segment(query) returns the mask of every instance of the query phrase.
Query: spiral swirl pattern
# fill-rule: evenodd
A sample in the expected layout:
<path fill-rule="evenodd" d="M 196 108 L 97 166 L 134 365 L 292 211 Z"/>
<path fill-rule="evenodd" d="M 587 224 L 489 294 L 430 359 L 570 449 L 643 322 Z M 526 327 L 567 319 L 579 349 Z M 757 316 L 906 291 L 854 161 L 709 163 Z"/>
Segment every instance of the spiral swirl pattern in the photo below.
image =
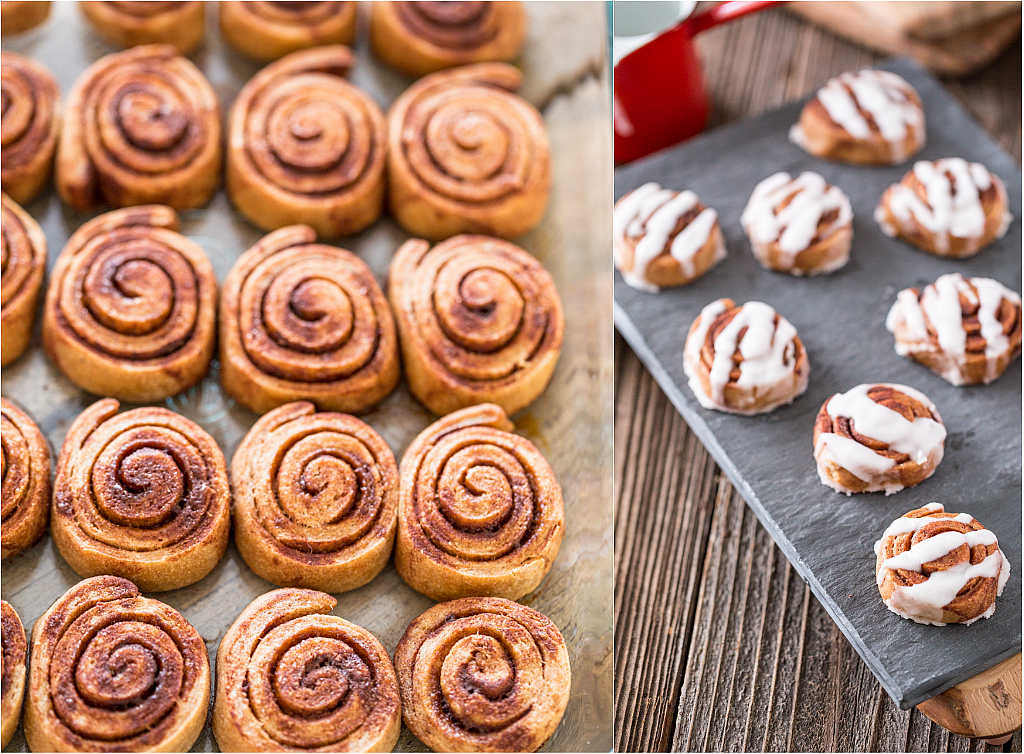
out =
<path fill-rule="evenodd" d="M 80 582 L 59 599 L 37 622 L 33 641 L 26 734 L 30 747 L 36 751 L 187 751 L 205 723 L 210 687 L 210 669 L 205 644 L 193 626 L 178 612 L 162 602 L 140 596 L 138 588 L 131 581 L 111 576 L 100 576 Z"/>
<path fill-rule="evenodd" d="M 325 751 L 392 751 L 400 730 L 400 705 L 397 680 L 388 654 L 373 634 L 330 613 L 337 601 L 326 593 L 295 589 L 282 589 L 263 595 L 250 604 L 229 628 L 218 650 L 217 692 L 213 717 L 214 734 L 222 751 L 272 751 L 306 749 Z"/>
<path fill-rule="evenodd" d="M 0 677 L 2 677 L 2 703 L 0 703 L 0 746 L 6 746 L 17 727 L 20 718 L 25 686 L 27 647 L 26 635 L 21 621 L 14 609 L 8 602 L 0 600 L 0 669 Z"/>
<path fill-rule="evenodd" d="M 0 138 L 2 145 L 0 156 L 0 182 L 4 191 L 18 203 L 25 204 L 36 195 L 49 178 L 57 141 L 58 123 L 59 88 L 51 73 L 39 63 L 17 54 L 5 51 L 0 54 L 0 105 L 2 112 L 0 119 Z"/>
<path fill-rule="evenodd" d="M 221 161 L 220 107 L 215 93 L 198 68 L 169 45 L 143 45 L 99 59 L 81 75 L 70 94 L 57 156 L 57 185 L 63 200 L 76 209 L 87 210 L 104 203 L 118 207 L 157 203 L 180 209 L 202 206 L 209 200 L 217 186 Z"/>
<path fill-rule="evenodd" d="M 389 114 L 389 170 L 391 211 L 409 232 L 435 241 L 468 231 L 513 238 L 533 228 L 542 218 L 550 191 L 550 160 L 548 140 L 540 113 L 512 92 L 521 84 L 521 74 L 514 67 L 499 63 L 484 63 L 433 74 L 412 85 L 396 102 Z"/>
<path fill-rule="evenodd" d="M 2 275 L 0 279 L 0 298 L 2 305 L 0 312 L 0 326 L 2 330 L 0 341 L 0 363 L 6 365 L 20 356 L 29 345 L 37 302 L 45 275 L 47 256 L 46 238 L 37 222 L 7 195 L 2 193 L 0 200 L 0 246 L 2 250 Z"/>
<path fill-rule="evenodd" d="M 2 477 L 2 531 L 0 537 L 3 558 L 14 555 L 31 546 L 41 537 L 46 528 L 49 515 L 51 490 L 50 477 L 50 451 L 45 438 L 30 417 L 5 398 L 0 398 L 0 449 L 0 473 Z"/>
<path fill-rule="evenodd" d="M 221 299 L 220 334 L 223 386 L 238 402 L 260 413 L 294 400 L 311 400 L 319 409 L 352 412 L 364 411 L 381 400 L 396 386 L 399 374 L 395 325 L 386 300 L 371 270 L 361 259 L 346 250 L 315 243 L 316 235 L 310 227 L 298 224 L 269 234 L 239 258 L 225 281 Z"/>
<path fill-rule="evenodd" d="M 468 598 L 436 605 L 411 623 L 396 648 L 395 661 L 402 697 L 404 721 L 413 733 L 435 751 L 536 751 L 556 729 L 567 705 L 571 678 L 568 653 L 558 628 L 546 617 L 532 609 L 501 598 Z"/>
<path fill-rule="evenodd" d="M 52 532 L 59 551 L 80 576 L 100 574 L 131 575 L 140 588 L 150 591 L 167 590 L 190 584 L 205 576 L 225 553 L 230 519 L 228 482 L 224 457 L 213 439 L 195 423 L 168 410 L 152 407 L 133 409 L 117 416 L 118 401 L 106 398 L 92 405 L 73 422 L 61 451 L 56 480 Z"/>
<path fill-rule="evenodd" d="M 266 67 L 245 85 L 231 109 L 227 188 L 234 203 L 254 224 L 269 231 L 301 221 L 311 225 L 322 236 L 332 237 L 357 233 L 378 218 L 384 202 L 385 118 L 373 99 L 341 78 L 353 63 L 353 54 L 344 46 L 329 46 L 294 53 Z"/>
<path fill-rule="evenodd" d="M 226 0 L 219 4 L 221 32 L 227 42 L 241 53 L 258 60 L 269 61 L 306 48 L 337 44 L 352 45 L 355 35 L 358 3 L 351 1 L 310 0 L 298 2 L 283 2 L 268 0 L 244 1 Z"/>
<path fill-rule="evenodd" d="M 114 44 L 125 48 L 150 44 L 170 44 L 183 54 L 189 54 L 199 46 L 205 36 L 205 4 L 196 0 L 91 0 L 79 4 L 81 10 L 100 35 Z"/>

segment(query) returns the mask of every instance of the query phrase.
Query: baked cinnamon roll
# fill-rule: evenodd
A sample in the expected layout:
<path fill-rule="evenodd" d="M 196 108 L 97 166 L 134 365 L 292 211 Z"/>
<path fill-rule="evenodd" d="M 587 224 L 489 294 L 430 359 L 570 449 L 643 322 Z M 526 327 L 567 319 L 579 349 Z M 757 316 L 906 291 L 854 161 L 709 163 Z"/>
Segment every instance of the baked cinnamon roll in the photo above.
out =
<path fill-rule="evenodd" d="M 969 163 L 959 158 L 946 158 L 934 162 L 920 161 L 900 181 L 886 189 L 875 211 L 875 218 L 886 235 L 900 238 L 925 251 L 942 257 L 963 258 L 971 256 L 1005 234 L 1013 218 L 1009 211 L 1006 190 L 1000 179 L 979 163 Z"/>
<path fill-rule="evenodd" d="M 25 711 L 25 733 L 30 750 L 110 752 L 188 751 L 202 730 L 206 718 L 210 692 L 210 669 L 205 642 L 193 626 L 178 612 L 165 603 L 142 596 L 134 583 L 114 576 L 96 576 L 73 586 L 37 620 L 33 629 L 28 701 Z"/>
<path fill-rule="evenodd" d="M 561 351 L 565 322 L 558 293 L 549 274 L 529 253 L 507 241 L 481 236 L 461 235 L 432 247 L 418 238 L 406 242 L 395 255 L 389 269 L 388 295 L 396 316 L 407 381 L 414 396 L 436 414 L 443 415 L 464 407 L 485 402 L 499 404 L 509 415 L 525 407 L 542 393 L 553 373 Z"/>
<path fill-rule="evenodd" d="M 13 556 L 35 544 L 46 530 L 51 500 L 51 484 L 50 480 L 51 462 L 48 443 L 33 420 L 19 408 L 5 398 L 0 398 L 0 446 L 2 450 L 3 475 L 2 490 L 2 526 L 0 530 L 0 559 Z"/>
<path fill-rule="evenodd" d="M 919 623 L 937 625 L 956 623 L 970 624 L 994 614 L 996 599 L 1001 594 L 1010 575 L 1009 561 L 1000 549 L 995 535 L 967 513 L 946 513 L 943 505 L 933 502 L 905 514 L 890 525 L 875 544 L 876 578 L 880 593 L 890 611 Z"/>
<path fill-rule="evenodd" d="M 270 233 L 240 257 L 225 280 L 220 303 L 220 357 L 222 386 L 234 399 L 254 412 L 264 413 L 280 405 L 297 400 L 310 400 L 321 410 L 355 413 L 367 410 L 391 393 L 399 379 L 398 347 L 394 321 L 386 299 L 369 267 L 352 252 L 318 243 L 312 227 L 295 225 Z"/>
<path fill-rule="evenodd" d="M 0 311 L 0 364 L 6 365 L 19 357 L 29 345 L 38 300 L 45 274 L 47 261 L 47 242 L 42 230 L 33 218 L 4 193 L 0 197 L 0 235 L 2 239 L 2 273 L 0 277 L 0 297 L 2 304 Z"/>
<path fill-rule="evenodd" d="M 820 479 L 826 486 L 843 493 L 884 491 L 888 495 L 918 484 L 932 475 L 943 457 L 946 430 L 936 407 L 924 394 L 907 386 L 892 384 L 862 384 L 826 400 L 816 418 L 813 434 L 814 455 Z"/>
<path fill-rule="evenodd" d="M 790 131 L 790 139 L 811 154 L 824 159 L 861 164 L 884 165 L 904 162 L 923 148 L 925 141 L 925 117 L 920 97 L 910 84 L 896 74 L 881 70 L 865 69 L 855 73 L 845 73 L 828 81 L 803 108 L 799 121 Z"/>
<path fill-rule="evenodd" d="M 0 745 L 5 748 L 17 728 L 20 719 L 25 688 L 27 651 L 26 635 L 22 622 L 12 606 L 6 601 L 0 600 L 0 650 L 1 657 L 0 670 L 2 677 L 2 704 L 0 704 Z"/>
<path fill-rule="evenodd" d="M 124 48 L 150 44 L 170 44 L 183 54 L 189 54 L 199 47 L 205 36 L 205 3 L 198 0 L 149 0 L 145 1 L 119 0 L 79 0 L 79 6 L 85 16 L 100 36 L 112 44 Z"/>
<path fill-rule="evenodd" d="M 794 326 L 767 304 L 755 301 L 740 305 L 729 299 L 719 299 L 706 306 L 690 327 L 684 346 L 684 371 L 688 378 L 691 391 L 704 408 L 746 415 L 765 413 L 792 402 L 807 389 L 810 361 Z"/>
<path fill-rule="evenodd" d="M 59 111 L 60 90 L 50 71 L 36 61 L 4 50 L 0 55 L 0 85 L 3 101 L 0 129 L 2 133 L 2 155 L 0 159 L 0 182 L 4 191 L 18 204 L 26 204 L 37 195 L 50 177 L 60 124 Z"/>
<path fill-rule="evenodd" d="M 571 678 L 568 652 L 558 628 L 545 615 L 525 606 L 501 598 L 466 598 L 436 605 L 411 622 L 395 650 L 395 666 L 401 691 L 403 719 L 411 732 L 434 751 L 529 752 L 537 750 L 556 730 L 568 702 Z"/>
<path fill-rule="evenodd" d="M 370 22 L 370 44 L 375 54 L 390 67 L 415 77 L 457 66 L 483 62 L 511 62 L 517 58 L 525 42 L 528 22 L 526 11 L 522 3 L 512 0 L 505 2 L 410 2 L 402 0 L 395 2 L 377 1 L 372 4 Z"/>
<path fill-rule="evenodd" d="M 217 659 L 217 687 L 211 725 L 221 752 L 307 751 L 340 752 L 390 752 L 397 742 L 401 726 L 401 708 L 396 674 L 386 650 L 370 632 L 330 613 L 337 603 L 329 594 L 299 589 L 279 589 L 255 599 L 233 623 L 219 644 Z"/>
<path fill-rule="evenodd" d="M 243 87 L 230 112 L 226 186 L 234 206 L 260 229 L 272 230 L 299 222 L 312 226 L 323 237 L 355 234 L 378 219 L 384 203 L 386 130 L 383 113 L 369 96 L 342 78 L 354 61 L 351 51 L 341 45 L 295 52 L 262 69 Z"/>
<path fill-rule="evenodd" d="M 922 290 L 911 288 L 900 291 L 886 319 L 886 329 L 895 334 L 895 352 L 928 367 L 953 385 L 987 384 L 998 378 L 1021 353 L 1022 315 L 1021 297 L 996 281 L 985 278 L 965 278 L 959 272 L 942 276 Z"/>
<path fill-rule="evenodd" d="M 513 66 L 501 63 L 482 63 L 431 74 L 416 82 L 397 99 L 388 114 L 388 151 L 389 206 L 396 219 L 411 235 L 437 241 L 462 233 L 476 233 L 514 239 L 535 227 L 541 220 L 548 204 L 551 178 L 549 145 L 543 119 L 534 107 L 513 93 L 521 86 L 522 74 Z"/>
<path fill-rule="evenodd" d="M 417 591 L 437 601 L 469 596 L 492 596 L 518 599 L 536 589 L 551 567 L 564 535 L 563 497 L 551 467 L 533 444 L 512 432 L 513 426 L 499 406 L 485 404 L 454 412 L 427 427 L 406 450 L 402 462 L 395 565 L 402 578 Z"/>
<path fill-rule="evenodd" d="M 7 36 L 23 32 L 42 24 L 49 16 L 51 8 L 50 0 L 3 0 L 0 5 L 0 35 Z"/>
<path fill-rule="evenodd" d="M 91 393 L 136 402 L 160 401 L 200 381 L 208 371 L 214 348 L 216 305 L 216 280 L 211 263 L 200 246 L 177 232 L 180 226 L 177 214 L 167 207 L 152 205 L 112 211 L 85 223 L 72 235 L 56 261 L 44 308 L 43 343 L 51 360 L 70 380 Z"/>
<path fill-rule="evenodd" d="M 231 471 L 236 546 L 252 571 L 276 585 L 308 587 L 335 593 L 352 590 L 373 580 L 388 563 L 394 541 L 399 497 L 397 462 L 385 441 L 372 427 L 349 415 L 316 411 L 312 403 L 296 401 L 270 411 L 254 424 L 232 458 Z"/>
<path fill-rule="evenodd" d="M 339 44 L 352 45 L 355 37 L 357 17 L 357 3 L 353 1 L 308 0 L 301 2 L 261 0 L 252 1 L 222 0 L 218 5 L 220 29 L 225 41 L 240 53 L 257 60 L 270 61 L 299 50 L 318 46 Z"/>
<path fill-rule="evenodd" d="M 145 591 L 165 591 L 192 584 L 206 576 L 225 554 L 230 524 L 230 496 L 225 459 L 213 438 L 192 421 L 161 407 L 141 407 L 118 414 L 119 402 L 108 398 L 94 403 L 72 423 L 61 450 L 57 468 L 52 513 L 51 534 L 61 555 L 79 575 L 129 575 Z"/>
<path fill-rule="evenodd" d="M 215 92 L 198 68 L 169 45 L 144 45 L 100 58 L 79 77 L 69 95 L 56 160 L 56 183 L 63 202 L 78 210 L 90 210 L 104 203 L 118 208 L 157 202 L 180 210 L 206 205 L 217 187 L 222 159 L 220 108 Z"/>
<path fill-rule="evenodd" d="M 661 188 L 657 183 L 647 183 L 619 199 L 614 208 L 613 221 L 613 241 L 616 266 L 627 283 L 638 289 L 656 292 L 662 288 L 689 284 L 703 275 L 727 255 L 716 211 L 705 206 L 693 191 L 680 192 Z"/>
<path fill-rule="evenodd" d="M 853 214 L 849 199 L 839 187 L 828 184 L 822 176 L 807 170 L 794 179 L 788 173 L 780 172 L 760 182 L 755 188 L 741 217 L 741 223 L 750 240 L 753 253 L 764 268 L 800 276 L 828 273 L 839 269 L 847 263 L 853 235 L 852 224 Z"/>

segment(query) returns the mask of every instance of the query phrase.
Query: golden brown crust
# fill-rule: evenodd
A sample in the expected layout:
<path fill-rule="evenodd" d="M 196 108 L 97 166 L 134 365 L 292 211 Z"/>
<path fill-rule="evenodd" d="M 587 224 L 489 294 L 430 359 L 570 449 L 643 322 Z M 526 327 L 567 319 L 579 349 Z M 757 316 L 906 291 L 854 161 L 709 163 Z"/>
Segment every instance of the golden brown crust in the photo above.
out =
<path fill-rule="evenodd" d="M 69 589 L 34 625 L 28 699 L 25 714 L 25 733 L 31 751 L 94 751 L 175 752 L 188 751 L 205 724 L 210 691 L 210 669 L 206 646 L 196 629 L 178 612 L 162 602 L 141 596 L 137 587 L 127 580 L 109 575 L 87 579 Z"/>
<path fill-rule="evenodd" d="M 491 596 L 517 599 L 535 590 L 551 567 L 564 535 L 563 496 L 550 466 L 533 444 L 510 431 L 514 427 L 499 406 L 485 404 L 457 411 L 432 424 L 417 437 L 402 457 L 396 568 L 404 580 L 416 590 L 437 601 L 470 596 Z"/>
<path fill-rule="evenodd" d="M 0 233 L 2 237 L 2 276 L 0 280 L 0 297 L 2 304 L 0 315 L 0 363 L 5 366 L 19 357 L 30 343 L 37 302 L 45 275 L 47 258 L 46 238 L 37 222 L 4 193 L 0 197 Z"/>
<path fill-rule="evenodd" d="M 400 224 L 413 235 L 437 241 L 465 232 L 513 238 L 528 232 L 540 222 L 547 206 L 551 179 L 549 145 L 543 119 L 533 106 L 512 93 L 521 85 L 522 75 L 515 67 L 502 63 L 481 63 L 428 75 L 411 86 L 394 103 L 388 115 L 388 152 L 389 207 Z"/>
<path fill-rule="evenodd" d="M 258 575 L 279 586 L 298 586 L 336 593 L 351 590 L 372 581 L 388 563 L 394 541 L 398 503 L 398 466 L 388 445 L 372 427 L 349 415 L 326 412 L 317 413 L 312 403 L 296 401 L 272 410 L 255 423 L 232 458 L 231 469 L 236 546 L 249 566 Z"/>
<path fill-rule="evenodd" d="M 374 2 L 371 7 L 370 28 L 370 44 L 375 54 L 392 68 L 416 77 L 457 66 L 483 62 L 511 62 L 517 58 L 525 43 L 528 21 L 523 3 L 510 0 L 506 2 Z"/>
<path fill-rule="evenodd" d="M 0 159 L 0 180 L 4 192 L 21 205 L 35 197 L 49 179 L 60 125 L 59 110 L 60 90 L 50 71 L 35 61 L 17 54 L 5 51 L 0 54 L 0 73 L 2 80 L 3 112 L 0 127 L 2 131 L 2 155 Z"/>
<path fill-rule="evenodd" d="M 104 203 L 118 208 L 158 202 L 180 210 L 206 205 L 217 187 L 222 159 L 220 106 L 214 91 L 199 69 L 170 45 L 144 45 L 100 58 L 80 76 L 69 94 L 56 161 L 56 182 L 62 200 L 73 208 L 86 211 Z"/>
<path fill-rule="evenodd" d="M 357 18 L 357 3 L 320 0 L 305 2 L 289 2 L 224 0 L 218 4 L 221 33 L 228 44 L 243 54 L 260 61 L 272 61 L 298 50 L 325 45 L 341 44 L 352 45 L 355 37 Z"/>
<path fill-rule="evenodd" d="M 2 703 L 0 703 L 0 746 L 6 747 L 17 727 L 20 719 L 25 687 L 27 651 L 26 635 L 20 618 L 8 602 L 0 600 L 0 638 L 2 636 L 0 672 L 2 676 Z"/>
<path fill-rule="evenodd" d="M 16 406 L 5 398 L 0 398 L 0 445 L 2 449 L 2 525 L 0 529 L 0 541 L 2 545 L 2 558 L 13 556 L 34 544 L 46 530 L 51 500 L 50 451 L 46 440 L 33 420 Z"/>
<path fill-rule="evenodd" d="M 342 78 L 355 60 L 349 48 L 338 45 L 293 53 L 265 67 L 243 87 L 230 112 L 226 187 L 234 205 L 255 225 L 269 231 L 299 222 L 312 226 L 321 237 L 334 237 L 357 233 L 378 219 L 384 203 L 386 128 L 382 111 L 368 95 Z"/>
<path fill-rule="evenodd" d="M 396 744 L 401 727 L 400 702 L 396 674 L 384 647 L 370 632 L 330 613 L 337 600 L 322 592 L 282 588 L 255 599 L 233 623 L 219 644 L 217 659 L 217 688 L 212 719 L 213 731 L 221 752 L 247 752 L 312 750 L 327 752 L 390 752 Z"/>
<path fill-rule="evenodd" d="M 568 652 L 559 630 L 548 618 L 528 607 L 500 598 L 467 598 L 439 604 L 428 610 L 410 624 L 395 650 L 395 666 L 401 691 L 404 722 L 415 736 L 436 751 L 460 752 L 503 751 L 529 752 L 537 750 L 555 731 L 568 703 L 571 679 Z"/>
<path fill-rule="evenodd" d="M 205 3 L 197 0 L 148 0 L 143 2 L 127 0 L 79 0 L 79 7 L 100 36 L 112 43 L 123 48 L 149 44 L 170 44 L 183 54 L 189 54 L 199 47 L 203 40 L 205 32 Z"/>
<path fill-rule="evenodd" d="M 52 3 L 48 0 L 43 1 L 31 0 L 3 0 L 0 4 L 0 35 L 7 36 L 23 32 L 42 24 L 49 16 Z"/>
<path fill-rule="evenodd" d="M 208 372 L 215 345 L 216 285 L 215 273 L 203 249 L 180 233 L 178 215 L 168 207 L 153 205 L 111 211 L 84 224 L 70 238 L 55 264 L 44 308 L 43 343 L 49 357 L 71 381 L 94 394 L 138 402 L 159 401 L 198 382 Z"/>
<path fill-rule="evenodd" d="M 119 403 L 113 399 L 102 399 L 85 410 L 71 425 L 59 457 L 55 482 L 51 531 L 55 544 L 66 561 L 81 576 L 112 574 L 129 578 L 145 591 L 166 591 L 194 583 L 205 576 L 225 554 L 230 526 L 230 494 L 225 459 L 213 438 L 188 419 L 164 408 L 144 407 L 117 414 Z"/>
<path fill-rule="evenodd" d="M 259 414 L 295 400 L 310 400 L 321 410 L 357 413 L 369 409 L 392 391 L 400 378 L 397 338 L 391 310 L 371 270 L 359 257 L 343 249 L 316 243 L 316 233 L 306 225 L 293 225 L 268 234 L 239 258 L 224 282 L 220 304 L 220 351 L 222 387 L 238 402 Z"/>
<path fill-rule="evenodd" d="M 499 404 L 509 415 L 525 407 L 542 394 L 556 366 L 563 342 L 564 318 L 559 295 L 549 274 L 530 254 L 509 242 L 484 236 L 461 235 L 434 246 L 417 239 L 407 241 L 394 255 L 388 274 L 388 295 L 396 316 L 406 375 L 412 395 L 436 414 L 443 415 L 464 407 L 485 402 Z"/>

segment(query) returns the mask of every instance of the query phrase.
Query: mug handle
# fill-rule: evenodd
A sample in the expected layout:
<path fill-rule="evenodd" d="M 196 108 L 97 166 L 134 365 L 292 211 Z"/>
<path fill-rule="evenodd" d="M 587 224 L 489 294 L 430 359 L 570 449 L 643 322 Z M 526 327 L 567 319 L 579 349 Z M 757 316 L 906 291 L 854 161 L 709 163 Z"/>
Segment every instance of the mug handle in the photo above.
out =
<path fill-rule="evenodd" d="M 707 11 L 684 21 L 680 28 L 689 38 L 697 34 L 724 22 L 782 3 L 778 0 L 728 0 L 719 4 Z"/>

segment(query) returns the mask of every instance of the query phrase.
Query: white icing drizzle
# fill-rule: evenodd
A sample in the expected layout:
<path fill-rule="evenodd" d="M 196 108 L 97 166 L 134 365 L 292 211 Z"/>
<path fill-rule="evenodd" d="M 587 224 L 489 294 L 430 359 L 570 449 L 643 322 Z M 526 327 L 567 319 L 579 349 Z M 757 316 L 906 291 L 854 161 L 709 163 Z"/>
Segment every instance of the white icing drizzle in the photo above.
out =
<path fill-rule="evenodd" d="M 829 186 L 821 175 L 807 171 L 794 180 L 787 172 L 779 172 L 761 181 L 755 188 L 741 217 L 741 223 L 755 245 L 777 242 L 778 248 L 791 259 L 808 248 L 818 232 L 818 227 L 825 214 L 838 209 L 838 216 L 820 235 L 826 238 L 851 222 L 853 215 L 849 199 L 838 186 Z M 791 196 L 791 200 L 783 209 L 778 208 Z"/>

